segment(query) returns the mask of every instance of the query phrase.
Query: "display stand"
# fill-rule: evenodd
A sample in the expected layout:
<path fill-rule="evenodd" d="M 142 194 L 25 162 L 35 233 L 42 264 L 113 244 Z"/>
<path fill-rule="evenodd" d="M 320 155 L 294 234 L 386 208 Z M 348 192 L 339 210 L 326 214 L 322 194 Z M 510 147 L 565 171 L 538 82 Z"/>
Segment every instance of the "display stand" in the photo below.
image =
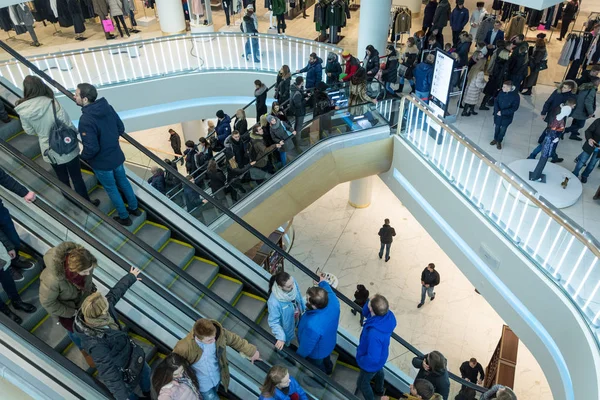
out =
<path fill-rule="evenodd" d="M 273 250 L 267 245 L 261 242 L 245 253 L 245 255 L 252 259 L 256 264 L 262 266 L 263 269 L 272 275 L 284 271 L 284 260 L 281 255 Z M 283 249 L 283 240 L 284 232 L 277 230 L 269 235 L 269 241 L 276 244 Z"/>
<path fill-rule="evenodd" d="M 137 19 L 136 20 L 138 24 L 138 25 L 147 27 L 152 25 L 157 22 L 156 14 L 156 10 L 153 8 L 155 16 L 147 16 L 145 8 L 147 7 L 142 6 L 143 11 L 144 13 L 144 17 Z"/>
<path fill-rule="evenodd" d="M 204 15 L 192 14 L 198 18 L 190 18 L 190 29 L 191 33 L 207 33 L 214 32 L 214 28 L 212 16 L 212 10 L 209 1 L 208 5 L 205 0 L 202 0 L 204 4 Z M 239 31 L 239 25 L 238 27 L 238 33 Z"/>

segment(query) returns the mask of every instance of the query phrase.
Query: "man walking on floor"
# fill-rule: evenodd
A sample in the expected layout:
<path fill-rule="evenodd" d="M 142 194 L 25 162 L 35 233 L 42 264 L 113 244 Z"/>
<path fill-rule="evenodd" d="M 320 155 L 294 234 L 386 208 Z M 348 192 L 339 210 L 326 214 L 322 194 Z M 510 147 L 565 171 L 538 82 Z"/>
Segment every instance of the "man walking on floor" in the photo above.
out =
<path fill-rule="evenodd" d="M 379 258 L 382 259 L 385 247 L 385 262 L 389 261 L 390 257 L 390 248 L 393 241 L 393 237 L 396 233 L 394 228 L 390 226 L 390 221 L 386 218 L 384 221 L 384 224 L 380 229 L 378 234 L 380 237 L 381 246 L 380 247 Z"/>
<path fill-rule="evenodd" d="M 434 287 L 440 283 L 440 278 L 439 274 L 435 269 L 434 263 L 430 263 L 423 271 L 421 277 L 421 282 L 422 286 L 421 291 L 421 300 L 417 307 L 420 308 L 424 305 L 426 292 L 432 302 L 435 298 Z"/>
<path fill-rule="evenodd" d="M 92 85 L 87 83 L 82 83 L 77 86 L 75 98 L 78 105 L 82 106 L 82 115 L 79 121 L 78 129 L 82 139 L 83 147 L 81 158 L 90 164 L 99 182 L 103 186 L 119 214 L 113 218 L 123 226 L 131 226 L 130 214 L 136 216 L 141 215 L 135 195 L 126 175 L 124 167 L 125 156 L 120 147 L 119 142 L 120 136 L 126 132 L 122 121 L 112 106 L 103 98 L 96 100 L 98 95 L 96 88 Z M 119 190 L 123 192 L 127 201 L 127 208 Z"/>

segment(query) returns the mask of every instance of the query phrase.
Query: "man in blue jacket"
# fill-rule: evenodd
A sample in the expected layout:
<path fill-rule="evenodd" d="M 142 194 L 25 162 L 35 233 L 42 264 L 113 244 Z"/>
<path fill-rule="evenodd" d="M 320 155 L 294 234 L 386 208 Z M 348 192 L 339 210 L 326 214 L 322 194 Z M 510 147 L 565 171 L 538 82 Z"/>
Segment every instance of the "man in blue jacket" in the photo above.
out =
<path fill-rule="evenodd" d="M 489 58 L 493 53 L 496 48 L 497 41 L 504 41 L 504 33 L 501 29 L 502 25 L 501 21 L 497 20 L 494 24 L 493 29 L 488 32 L 485 37 L 484 42 L 486 45 L 488 50 L 487 54 Z"/>
<path fill-rule="evenodd" d="M 435 56 L 432 54 L 428 54 L 423 62 L 419 63 L 416 67 L 414 72 L 415 84 L 415 95 L 423 101 L 427 103 L 429 98 L 431 88 L 433 79 Z"/>
<path fill-rule="evenodd" d="M 82 83 L 77 86 L 75 98 L 78 105 L 82 106 L 82 116 L 80 117 L 78 129 L 82 139 L 83 147 L 81 158 L 90 164 L 97 178 L 117 210 L 118 215 L 112 218 L 123 226 L 129 226 L 133 223 L 129 215 L 140 216 L 141 212 L 138 208 L 138 203 L 130 183 L 126 175 L 124 167 L 125 156 L 119 145 L 119 138 L 126 132 L 122 121 L 114 109 L 104 97 L 97 100 L 98 92 L 92 84 Z M 119 190 L 122 191 L 127 201 L 127 208 Z"/>
<path fill-rule="evenodd" d="M 299 323 L 297 332 L 299 344 L 297 354 L 305 358 L 311 363 L 328 375 L 332 374 L 333 368 L 330 356 L 336 346 L 337 332 L 340 314 L 340 303 L 330 285 L 322 274 L 318 287 L 312 287 L 307 290 L 307 294 L 306 311 L 301 318 Z"/>
<path fill-rule="evenodd" d="M 455 9 L 451 12 L 450 19 L 450 24 L 452 32 L 453 42 L 453 46 L 456 47 L 458 43 L 460 34 L 469 20 L 469 11 L 464 6 L 464 0 L 457 0 L 457 5 Z"/>
<path fill-rule="evenodd" d="M 507 130 L 508 126 L 513 122 L 514 114 L 518 109 L 520 105 L 520 98 L 512 81 L 508 80 L 503 83 L 502 89 L 494 101 L 494 121 L 495 127 L 494 138 L 490 143 L 490 145 L 496 145 L 498 150 L 502 150 L 502 142 Z"/>
<path fill-rule="evenodd" d="M 366 319 L 361 334 L 356 356 L 356 360 L 360 370 L 359 376 L 357 380 L 357 388 L 363 395 L 365 400 L 374 400 L 374 395 L 384 396 L 384 373 L 383 368 L 387 360 L 389 353 L 390 338 L 396 326 L 396 320 L 395 316 L 389 309 L 389 304 L 386 298 L 382 295 L 376 294 L 373 298 L 368 301 L 363 308 L 363 314 Z M 375 394 L 370 384 L 371 380 L 374 380 Z"/>
<path fill-rule="evenodd" d="M 216 114 L 218 121 L 215 129 L 217 136 L 218 140 L 223 147 L 225 142 L 225 141 L 230 135 L 232 131 L 231 128 L 231 120 L 230 116 L 224 113 L 223 110 L 218 110 Z"/>
<path fill-rule="evenodd" d="M 322 66 L 323 60 L 314 52 L 310 54 L 308 64 L 303 69 L 295 71 L 298 73 L 306 73 L 305 85 L 305 89 L 315 88 L 318 83 L 322 81 Z"/>

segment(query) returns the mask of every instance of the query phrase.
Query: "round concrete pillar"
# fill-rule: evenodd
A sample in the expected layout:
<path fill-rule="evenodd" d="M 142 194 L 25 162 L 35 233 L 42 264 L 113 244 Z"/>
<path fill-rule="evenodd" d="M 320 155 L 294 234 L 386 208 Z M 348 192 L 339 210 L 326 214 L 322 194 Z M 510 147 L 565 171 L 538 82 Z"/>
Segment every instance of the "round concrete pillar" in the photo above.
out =
<path fill-rule="evenodd" d="M 371 44 L 379 51 L 380 55 L 384 55 L 386 47 L 388 34 L 388 23 L 390 19 L 391 6 L 392 0 L 361 0 L 358 40 L 358 46 L 356 55 L 361 61 L 364 56 L 367 45 Z"/>
<path fill-rule="evenodd" d="M 160 27 L 162 32 L 166 34 L 176 34 L 185 32 L 186 26 L 183 8 L 181 2 L 170 0 L 156 0 L 156 9 L 157 9 Z"/>
<path fill-rule="evenodd" d="M 371 202 L 372 192 L 372 177 L 368 177 L 361 179 L 355 180 L 350 183 L 349 194 L 349 204 L 356 208 L 365 208 L 369 206 Z"/>

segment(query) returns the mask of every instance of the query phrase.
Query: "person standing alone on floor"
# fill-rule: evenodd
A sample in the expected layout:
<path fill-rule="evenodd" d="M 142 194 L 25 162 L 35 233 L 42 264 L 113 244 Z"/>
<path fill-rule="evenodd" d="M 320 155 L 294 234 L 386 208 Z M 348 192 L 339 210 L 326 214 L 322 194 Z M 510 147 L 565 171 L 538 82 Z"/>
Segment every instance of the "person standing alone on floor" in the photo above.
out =
<path fill-rule="evenodd" d="M 99 182 L 104 188 L 119 214 L 113 218 L 122 225 L 129 226 L 133 223 L 129 215 L 140 216 L 141 212 L 138 208 L 138 202 L 125 172 L 124 166 L 125 156 L 119 145 L 119 138 L 126 132 L 122 121 L 112 106 L 103 98 L 96 100 L 98 95 L 96 88 L 92 85 L 87 83 L 82 83 L 76 86 L 75 100 L 82 108 L 82 116 L 80 117 L 78 129 L 81 136 L 83 147 L 81 158 L 90 164 Z M 127 202 L 127 208 L 121 195 L 122 191 Z"/>
<path fill-rule="evenodd" d="M 393 237 L 396 233 L 394 228 L 390 226 L 390 222 L 387 218 L 384 221 L 384 225 L 380 229 L 378 235 L 380 236 L 380 240 L 381 244 L 379 254 L 379 258 L 382 259 L 385 247 L 385 262 L 389 261 L 390 257 L 390 248 L 393 241 Z"/>
<path fill-rule="evenodd" d="M 368 289 L 362 284 L 358 284 L 357 289 L 354 294 L 354 302 L 362 308 L 367 302 L 369 298 L 370 293 Z M 364 316 L 361 311 L 360 318 L 360 325 L 363 326 Z M 356 316 L 357 312 L 354 308 L 350 311 Z"/>
<path fill-rule="evenodd" d="M 502 150 L 502 142 L 509 125 L 513 122 L 514 114 L 518 109 L 520 105 L 520 97 L 512 81 L 508 80 L 503 83 L 502 89 L 494 101 L 494 122 L 495 126 L 494 137 L 490 144 L 491 145 L 495 145 L 498 150 Z"/>
<path fill-rule="evenodd" d="M 432 302 L 435 298 L 434 287 L 440 284 L 440 277 L 439 273 L 435 269 L 435 263 L 430 263 L 423 271 L 421 275 L 421 282 L 422 286 L 421 291 L 421 300 L 417 307 L 420 308 L 424 305 L 426 292 L 429 296 Z"/>
<path fill-rule="evenodd" d="M 169 129 L 169 135 L 170 133 L 169 141 L 174 153 L 181 156 L 182 155 L 181 142 L 181 138 L 179 134 L 175 131 L 173 129 Z"/>
<path fill-rule="evenodd" d="M 476 358 L 472 358 L 468 361 L 461 363 L 460 370 L 462 378 L 470 382 L 478 385 L 483 384 L 483 382 L 485 375 L 482 365 L 478 362 Z M 480 376 L 480 378 L 477 377 Z"/>

